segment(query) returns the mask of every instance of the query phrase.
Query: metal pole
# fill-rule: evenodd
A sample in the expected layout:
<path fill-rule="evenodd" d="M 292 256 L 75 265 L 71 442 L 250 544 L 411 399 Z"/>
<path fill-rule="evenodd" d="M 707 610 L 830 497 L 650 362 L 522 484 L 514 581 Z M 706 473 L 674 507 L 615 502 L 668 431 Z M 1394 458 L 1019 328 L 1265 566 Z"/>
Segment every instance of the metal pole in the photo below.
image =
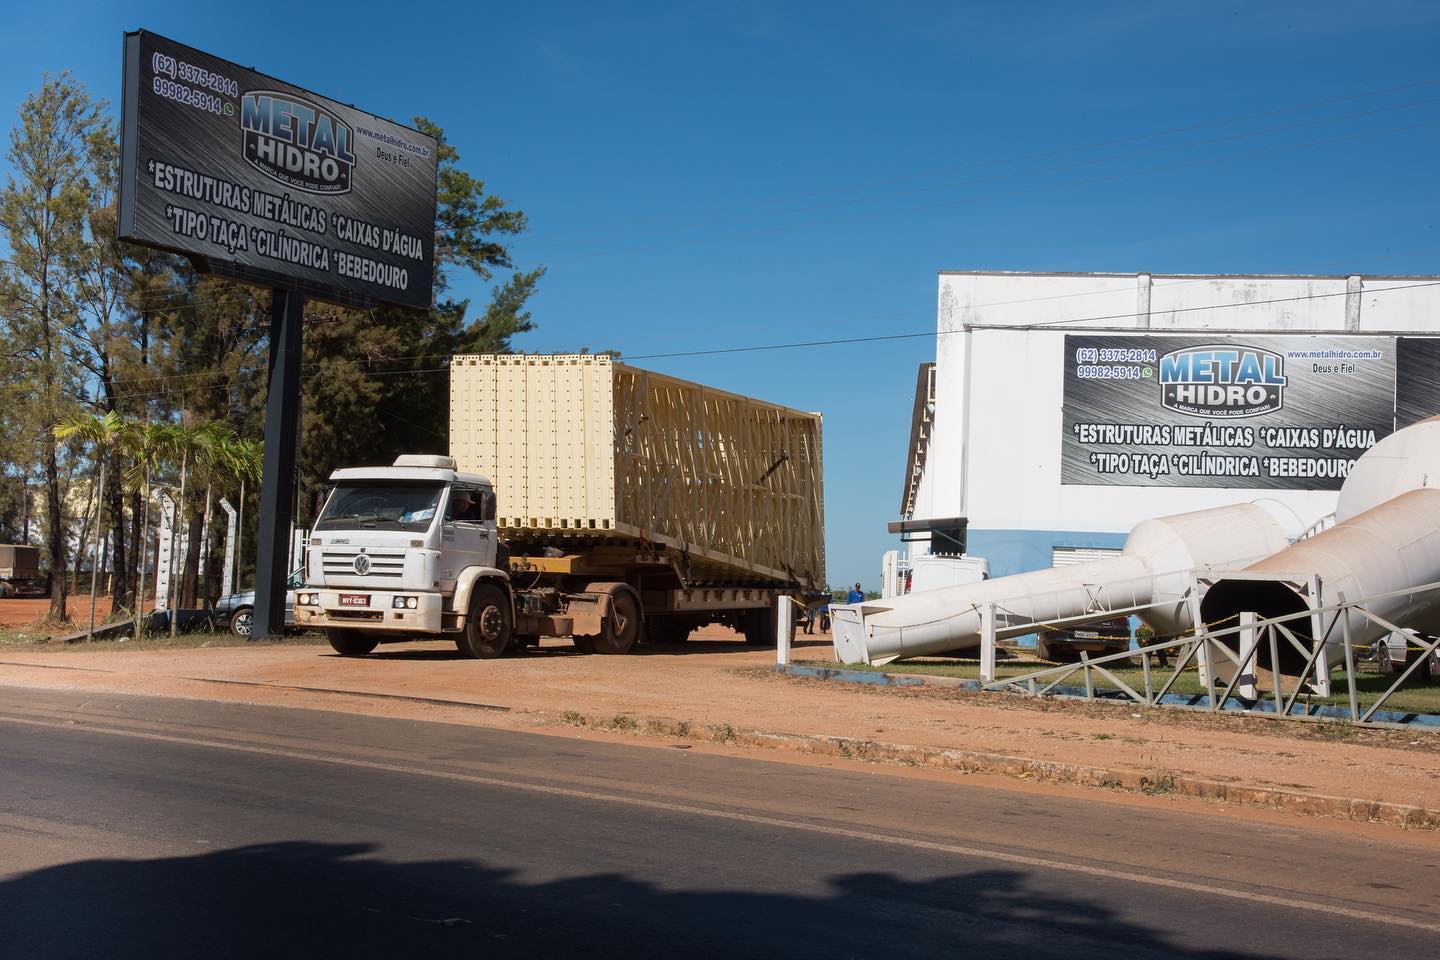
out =
<path fill-rule="evenodd" d="M 996 631 L 995 606 L 993 602 L 988 602 L 980 607 L 980 619 L 982 643 L 981 648 L 980 681 L 983 684 L 995 682 L 996 666 Z"/>
<path fill-rule="evenodd" d="M 298 290 L 277 287 L 272 289 L 272 300 L 263 474 L 257 544 L 256 592 L 251 641 L 283 633 L 288 571 L 285 565 L 293 499 L 300 384 L 301 337 L 304 297 Z"/>
<path fill-rule="evenodd" d="M 1359 710 L 1354 658 L 1348 613 L 1345 609 L 1345 597 L 1343 591 L 1337 591 L 1337 601 L 1341 606 L 1343 645 L 1347 678 L 1349 700 L 1352 721 L 1358 721 L 1360 717 Z"/>
<path fill-rule="evenodd" d="M 1153 705 L 1154 703 L 1149 656 L 1148 652 L 1142 649 L 1141 654 L 1141 662 L 1144 685 L 1145 697 L 1145 701 L 1147 705 Z"/>

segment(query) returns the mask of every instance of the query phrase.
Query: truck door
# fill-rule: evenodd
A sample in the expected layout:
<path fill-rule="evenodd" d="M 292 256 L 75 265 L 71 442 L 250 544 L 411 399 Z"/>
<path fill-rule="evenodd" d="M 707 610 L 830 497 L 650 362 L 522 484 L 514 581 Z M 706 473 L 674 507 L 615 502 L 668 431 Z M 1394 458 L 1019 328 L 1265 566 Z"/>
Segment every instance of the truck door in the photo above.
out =
<path fill-rule="evenodd" d="M 440 576 L 443 591 L 453 590 L 460 572 L 471 566 L 494 567 L 496 554 L 495 496 L 491 488 L 456 483 L 448 491 L 442 527 L 442 553 L 440 567 Z"/>

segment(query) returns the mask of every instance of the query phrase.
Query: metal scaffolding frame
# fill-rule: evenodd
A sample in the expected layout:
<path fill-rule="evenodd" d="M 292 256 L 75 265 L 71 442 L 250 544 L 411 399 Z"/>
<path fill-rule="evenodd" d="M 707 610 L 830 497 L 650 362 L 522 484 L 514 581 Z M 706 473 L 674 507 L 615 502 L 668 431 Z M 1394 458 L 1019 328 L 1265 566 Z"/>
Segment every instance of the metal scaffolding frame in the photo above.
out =
<path fill-rule="evenodd" d="M 1083 674 L 1087 700 L 1096 697 L 1096 675 L 1110 682 L 1125 698 L 1147 706 L 1169 706 L 1165 699 L 1187 667 L 1195 662 L 1207 692 L 1210 713 L 1228 709 L 1232 699 L 1243 711 L 1286 719 L 1315 719 L 1307 704 L 1295 712 L 1302 693 L 1330 696 L 1331 669 L 1326 651 L 1337 642 L 1332 636 L 1338 628 L 1344 678 L 1348 693 L 1348 721 L 1369 725 L 1391 697 L 1440 647 L 1440 639 L 1414 638 L 1419 652 L 1379 698 L 1362 711 L 1358 703 L 1356 651 L 1361 646 L 1352 640 L 1352 614 L 1393 633 L 1409 632 L 1367 608 L 1389 598 L 1419 595 L 1440 590 L 1440 581 L 1348 601 L 1341 592 L 1334 604 L 1319 605 L 1319 581 L 1313 577 L 1303 584 L 1308 609 L 1268 619 L 1242 614 L 1237 624 L 1214 630 L 1198 618 L 1199 602 L 1206 580 L 1220 577 L 1195 577 L 1187 597 L 1199 628 L 1167 641 L 1092 659 L 1082 651 L 1080 661 L 1001 680 L 995 679 L 996 624 L 1005 614 L 993 601 L 982 607 L 981 690 L 1018 692 L 1028 696 L 1059 695 L 1058 688 L 1077 673 Z M 1286 644 L 1305 660 L 1287 695 L 1285 676 L 1273 670 L 1268 699 L 1258 692 L 1255 671 L 1261 650 L 1269 650 L 1271 666 L 1278 665 Z M 1139 657 L 1142 673 L 1142 690 L 1120 681 L 1111 668 Z M 1151 659 L 1177 653 L 1178 661 L 1157 688 Z M 1095 619 L 1094 614 L 1034 624 L 1006 623 L 1006 627 L 1050 627 Z M 1104 611 L 1107 616 L 1134 614 L 1174 602 L 1158 602 Z M 1311 642 L 1303 641 L 1291 627 L 1305 618 L 1311 620 Z M 1230 674 L 1228 681 L 1216 682 L 1221 669 Z M 1243 697 L 1241 687 L 1249 687 L 1255 695 Z M 1225 641 L 1233 637 L 1235 649 Z M 1295 588 L 1292 578 L 1283 578 Z"/>

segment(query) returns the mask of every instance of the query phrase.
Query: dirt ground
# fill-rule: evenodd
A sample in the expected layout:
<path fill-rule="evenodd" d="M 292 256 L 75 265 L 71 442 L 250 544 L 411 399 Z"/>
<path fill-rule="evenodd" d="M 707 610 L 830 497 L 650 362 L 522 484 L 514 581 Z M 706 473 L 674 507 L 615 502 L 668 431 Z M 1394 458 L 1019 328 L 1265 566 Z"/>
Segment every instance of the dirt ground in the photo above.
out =
<path fill-rule="evenodd" d="M 49 615 L 50 599 L 25 599 L 7 598 L 0 600 L 0 629 L 13 629 L 32 625 Z M 90 599 L 87 593 L 67 597 L 67 610 L 78 629 L 88 623 L 90 608 Z M 112 602 L 109 597 L 101 596 L 96 598 L 96 612 L 97 624 L 109 616 Z M 60 632 L 57 628 L 49 627 L 44 632 L 55 635 Z"/>
<path fill-rule="evenodd" d="M 1006 695 L 969 693 L 945 687 L 883 687 L 776 676 L 772 652 L 749 649 L 727 630 L 712 628 L 676 648 L 648 646 L 629 657 L 584 656 L 562 641 L 548 641 L 536 653 L 490 661 L 461 659 L 450 643 L 388 644 L 367 658 L 338 658 L 325 644 L 155 650 L 12 646 L 0 652 L 0 685 L 82 689 L 298 706 L 529 729 L 554 728 L 577 717 L 622 718 L 616 729 L 637 729 L 654 720 L 783 733 L 853 737 L 906 745 L 980 751 L 1160 776 L 1189 776 L 1252 786 L 1435 808 L 1440 802 L 1440 734 L 1402 730 L 1365 730 L 1333 724 L 1293 724 L 1240 716 L 1219 717 L 1084 702 L 1033 701 Z M 828 639 L 799 637 L 796 662 L 833 660 Z M 457 705 L 352 697 L 347 692 L 454 701 Z M 501 706 L 507 711 L 479 711 L 462 704 Z"/>

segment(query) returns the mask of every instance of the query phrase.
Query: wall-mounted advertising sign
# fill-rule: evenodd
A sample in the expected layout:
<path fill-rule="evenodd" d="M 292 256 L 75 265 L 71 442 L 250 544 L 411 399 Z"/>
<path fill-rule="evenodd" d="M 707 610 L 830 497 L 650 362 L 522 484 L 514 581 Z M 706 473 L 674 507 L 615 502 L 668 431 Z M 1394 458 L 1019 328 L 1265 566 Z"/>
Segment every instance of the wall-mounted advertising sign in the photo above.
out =
<path fill-rule="evenodd" d="M 297 288 L 312 296 L 359 305 L 386 302 L 426 309 L 431 304 L 437 156 L 436 141 L 416 131 L 142 30 L 125 36 L 120 234 L 123 239 L 191 256 L 205 269 L 257 282 Z"/>
<path fill-rule="evenodd" d="M 1394 429 L 1396 386 L 1396 342 L 1394 337 L 1271 335 L 1190 336 L 1066 335 L 1061 483 L 1071 484 L 1338 490 L 1356 459 Z"/>

